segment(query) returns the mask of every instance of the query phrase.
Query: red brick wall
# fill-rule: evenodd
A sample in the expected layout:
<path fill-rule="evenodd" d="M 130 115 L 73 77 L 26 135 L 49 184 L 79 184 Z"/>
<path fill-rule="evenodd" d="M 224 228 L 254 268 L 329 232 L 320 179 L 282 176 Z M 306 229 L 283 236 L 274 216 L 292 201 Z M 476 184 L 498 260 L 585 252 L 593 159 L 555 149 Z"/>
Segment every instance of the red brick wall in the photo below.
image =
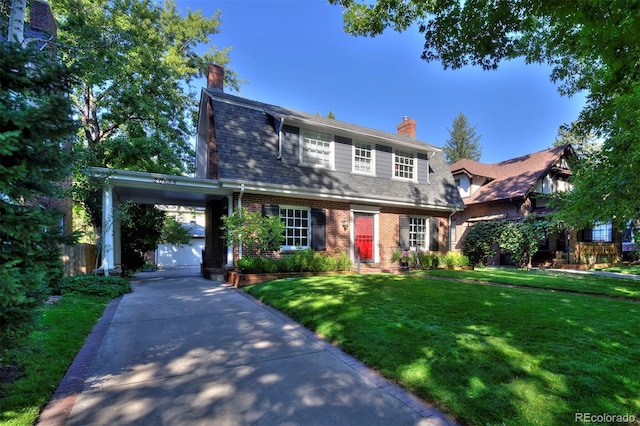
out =
<path fill-rule="evenodd" d="M 343 252 L 350 254 L 350 203 L 325 200 L 315 200 L 273 196 L 260 194 L 244 193 L 242 199 L 242 206 L 251 211 L 261 211 L 263 204 L 289 205 L 294 206 L 326 209 L 326 241 L 327 253 L 333 254 Z M 448 214 L 442 213 L 426 212 L 422 210 L 381 207 L 379 217 L 379 239 L 380 267 L 392 266 L 390 260 L 393 250 L 398 247 L 399 217 L 409 215 L 439 217 L 439 251 L 444 254 L 448 251 Z M 347 220 L 349 227 L 345 230 L 342 225 L 342 220 Z M 237 192 L 234 196 L 234 206 L 237 206 L 238 195 Z"/>

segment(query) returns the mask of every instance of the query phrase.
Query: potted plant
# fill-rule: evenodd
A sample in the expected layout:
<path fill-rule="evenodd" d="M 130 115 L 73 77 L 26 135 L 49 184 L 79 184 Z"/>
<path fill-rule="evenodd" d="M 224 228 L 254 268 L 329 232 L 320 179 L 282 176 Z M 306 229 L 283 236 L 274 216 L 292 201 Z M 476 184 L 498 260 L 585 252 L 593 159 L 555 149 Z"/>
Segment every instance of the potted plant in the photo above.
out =
<path fill-rule="evenodd" d="M 410 251 L 406 250 L 395 249 L 392 254 L 391 261 L 396 263 L 396 261 L 400 263 L 402 269 L 408 269 L 409 265 L 413 259 L 413 255 Z"/>

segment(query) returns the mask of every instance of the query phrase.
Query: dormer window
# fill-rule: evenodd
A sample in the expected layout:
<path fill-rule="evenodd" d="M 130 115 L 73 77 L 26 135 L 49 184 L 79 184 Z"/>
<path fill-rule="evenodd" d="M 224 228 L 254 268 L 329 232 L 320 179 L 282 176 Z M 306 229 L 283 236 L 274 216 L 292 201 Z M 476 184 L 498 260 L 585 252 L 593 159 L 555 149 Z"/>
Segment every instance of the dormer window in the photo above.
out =
<path fill-rule="evenodd" d="M 372 144 L 358 142 L 354 142 L 353 147 L 353 172 L 370 175 L 375 175 L 375 151 L 373 148 Z"/>
<path fill-rule="evenodd" d="M 395 150 L 394 155 L 394 177 L 396 178 L 415 181 L 417 176 L 416 170 L 415 153 L 408 152 L 397 150 Z"/>
<path fill-rule="evenodd" d="M 300 136 L 300 164 L 303 165 L 333 169 L 334 153 L 334 143 L 332 135 L 302 129 Z"/>

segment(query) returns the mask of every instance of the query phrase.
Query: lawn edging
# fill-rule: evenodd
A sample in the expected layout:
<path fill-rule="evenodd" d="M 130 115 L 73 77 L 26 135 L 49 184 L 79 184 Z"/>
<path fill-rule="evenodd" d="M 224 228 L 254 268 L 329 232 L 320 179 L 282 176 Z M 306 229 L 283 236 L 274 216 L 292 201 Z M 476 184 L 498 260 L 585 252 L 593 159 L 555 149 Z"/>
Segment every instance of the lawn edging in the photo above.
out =
<path fill-rule="evenodd" d="M 226 283 L 238 288 L 258 284 L 263 282 L 286 278 L 304 277 L 315 276 L 332 275 L 353 274 L 353 271 L 336 271 L 314 272 L 294 272 L 272 273 L 244 273 L 237 271 L 226 271 L 225 278 Z"/>

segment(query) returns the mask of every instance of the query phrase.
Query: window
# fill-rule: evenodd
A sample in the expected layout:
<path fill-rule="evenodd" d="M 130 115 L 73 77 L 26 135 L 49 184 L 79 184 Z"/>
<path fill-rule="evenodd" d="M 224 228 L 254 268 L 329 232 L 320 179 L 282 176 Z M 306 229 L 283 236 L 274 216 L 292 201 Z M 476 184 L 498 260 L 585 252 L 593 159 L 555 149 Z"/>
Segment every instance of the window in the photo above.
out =
<path fill-rule="evenodd" d="M 376 173 L 375 172 L 374 151 L 371 144 L 369 144 L 358 142 L 354 142 L 353 147 L 353 173 L 360 173 L 372 175 Z"/>
<path fill-rule="evenodd" d="M 427 219 L 419 217 L 409 217 L 409 247 L 426 248 L 427 246 Z"/>
<path fill-rule="evenodd" d="M 302 129 L 300 139 L 300 162 L 304 165 L 315 166 L 329 168 L 333 168 L 333 138 L 331 135 L 322 133 L 305 130 Z"/>
<path fill-rule="evenodd" d="M 457 242 L 457 221 L 456 219 L 452 219 L 451 221 L 450 230 L 450 234 L 451 242 L 453 243 Z"/>
<path fill-rule="evenodd" d="M 283 249 L 294 249 L 298 247 L 307 248 L 310 246 L 309 241 L 309 231 L 310 227 L 309 212 L 308 208 L 287 207 L 281 206 L 280 211 L 281 218 L 285 225 L 285 240 L 283 245 Z"/>
<path fill-rule="evenodd" d="M 394 156 L 394 177 L 398 178 L 411 180 L 415 180 L 416 175 L 415 170 L 415 155 L 412 153 L 400 151 L 395 151 Z"/>
<path fill-rule="evenodd" d="M 592 240 L 590 241 L 597 242 L 612 242 L 612 224 L 609 220 L 609 222 L 596 224 L 592 229 Z"/>

